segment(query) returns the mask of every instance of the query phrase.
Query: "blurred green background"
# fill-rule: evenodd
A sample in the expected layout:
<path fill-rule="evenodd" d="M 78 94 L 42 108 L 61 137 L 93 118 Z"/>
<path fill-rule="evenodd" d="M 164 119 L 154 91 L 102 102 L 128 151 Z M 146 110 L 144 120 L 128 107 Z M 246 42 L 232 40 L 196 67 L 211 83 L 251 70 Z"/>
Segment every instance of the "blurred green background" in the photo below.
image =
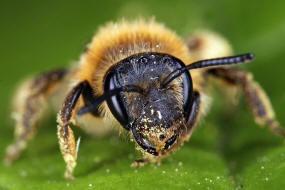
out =
<path fill-rule="evenodd" d="M 281 0 L 269 1 L 248 0 L 222 1 L 203 0 L 199 1 L 153 1 L 149 0 L 133 1 L 124 1 L 120 0 L 104 1 L 87 0 L 83 1 L 30 1 L 0 0 L 0 83 L 1 89 L 0 100 L 0 158 L 2 159 L 5 147 L 12 141 L 13 131 L 13 124 L 10 120 L 9 109 L 9 102 L 16 86 L 25 76 L 61 66 L 67 66 L 78 59 L 86 44 L 90 39 L 99 25 L 111 20 L 117 20 L 123 17 L 127 18 L 148 17 L 155 16 L 157 21 L 162 22 L 182 36 L 198 28 L 204 28 L 214 30 L 227 38 L 232 44 L 236 53 L 253 52 L 257 58 L 251 63 L 241 66 L 254 74 L 256 80 L 263 86 L 271 100 L 276 112 L 277 117 L 285 126 L 284 109 L 285 105 L 284 68 L 285 2 Z M 82 136 L 82 142 L 79 153 L 78 166 L 75 172 L 76 180 L 69 183 L 63 179 L 64 164 L 57 146 L 55 114 L 51 115 L 43 122 L 38 134 L 18 161 L 8 168 L 0 164 L 0 190 L 25 189 L 182 189 L 279 189 L 285 188 L 285 147 L 283 138 L 273 135 L 265 128 L 261 128 L 256 125 L 242 97 L 238 107 L 229 108 L 223 102 L 219 92 L 215 91 L 213 95 L 214 99 L 214 104 L 208 116 L 201 122 L 190 141 L 184 145 L 181 149 L 158 165 L 150 165 L 137 169 L 132 169 L 128 166 L 138 155 L 128 139 L 114 134 L 104 138 L 96 139 L 88 137 L 79 130 L 75 130 L 76 136 Z"/>

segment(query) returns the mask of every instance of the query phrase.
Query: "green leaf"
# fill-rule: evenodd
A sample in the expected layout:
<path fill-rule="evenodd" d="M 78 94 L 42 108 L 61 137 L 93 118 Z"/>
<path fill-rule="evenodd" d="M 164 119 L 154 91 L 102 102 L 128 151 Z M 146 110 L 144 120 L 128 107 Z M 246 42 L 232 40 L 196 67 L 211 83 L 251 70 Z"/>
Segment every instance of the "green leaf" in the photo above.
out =
<path fill-rule="evenodd" d="M 110 20 L 117 20 L 122 17 L 130 18 L 155 16 L 157 20 L 162 22 L 182 36 L 198 28 L 205 28 L 214 30 L 229 39 L 237 53 L 252 52 L 256 54 L 256 60 L 242 67 L 253 73 L 257 81 L 263 86 L 271 100 L 281 124 L 285 124 L 285 120 L 282 116 L 285 104 L 284 77 L 284 53 L 285 45 L 282 40 L 285 32 L 284 13 L 284 2 L 280 0 L 273 2 L 248 1 L 244 0 L 236 1 L 216 1 L 206 0 L 197 2 L 184 0 L 178 1 L 119 1 L 107 1 L 4 1 L 0 2 L 0 19 L 1 27 L 0 34 L 1 70 L 0 80 L 1 90 L 0 119 L 1 123 L 0 134 L 0 154 L 2 159 L 6 145 L 12 142 L 13 134 L 13 124 L 10 120 L 10 100 L 18 82 L 28 75 L 41 72 L 52 68 L 69 65 L 72 60 L 77 60 L 94 31 L 98 26 Z M 10 167 L 5 167 L 0 164 L 0 190 L 77 189 L 217 189 L 247 189 L 251 190 L 274 189 L 283 189 L 285 185 L 285 152 L 284 139 L 274 135 L 266 128 L 260 128 L 254 123 L 253 118 L 242 97 L 239 106 L 235 107 L 228 106 L 223 100 L 220 93 L 214 90 L 212 96 L 214 104 L 209 114 L 198 126 L 189 142 L 167 158 L 159 165 L 151 164 L 141 168 L 134 169 L 130 168 L 131 162 L 139 156 L 131 142 L 126 138 L 115 133 L 101 138 L 91 138 L 78 129 L 74 129 L 76 136 L 82 138 L 74 181 L 66 181 L 63 177 L 65 165 L 59 151 L 57 143 L 55 115 L 53 114 L 43 121 L 36 137 L 30 142 L 28 147 L 17 161 Z"/>

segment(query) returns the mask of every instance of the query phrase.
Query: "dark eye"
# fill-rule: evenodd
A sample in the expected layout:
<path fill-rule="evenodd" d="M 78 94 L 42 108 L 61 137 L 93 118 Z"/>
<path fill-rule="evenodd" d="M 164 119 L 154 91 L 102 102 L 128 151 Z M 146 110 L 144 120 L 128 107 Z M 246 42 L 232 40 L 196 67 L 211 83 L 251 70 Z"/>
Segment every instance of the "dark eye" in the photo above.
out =
<path fill-rule="evenodd" d="M 107 104 L 110 110 L 114 116 L 120 123 L 122 126 L 128 130 L 127 126 L 129 122 L 128 115 L 123 102 L 122 99 L 121 95 L 115 95 L 108 99 L 107 100 Z M 118 88 L 119 86 L 116 80 L 115 76 L 111 71 L 106 77 L 104 81 L 104 91 L 106 92 L 113 89 Z"/>
<path fill-rule="evenodd" d="M 184 106 L 183 104 L 184 112 L 184 117 L 188 119 L 188 116 L 191 110 L 192 98 L 193 94 L 193 90 L 192 79 L 190 73 L 187 71 L 181 75 L 182 77 L 183 84 L 183 88 Z"/>
<path fill-rule="evenodd" d="M 183 97 L 183 102 L 184 102 L 183 106 L 184 114 L 184 118 L 188 119 L 188 116 L 191 111 L 192 104 L 193 88 L 192 79 L 190 74 L 189 71 L 186 71 L 181 75 L 182 79 Z M 174 61 L 181 66 L 179 67 L 185 67 L 184 63 L 182 61 L 178 60 Z"/>

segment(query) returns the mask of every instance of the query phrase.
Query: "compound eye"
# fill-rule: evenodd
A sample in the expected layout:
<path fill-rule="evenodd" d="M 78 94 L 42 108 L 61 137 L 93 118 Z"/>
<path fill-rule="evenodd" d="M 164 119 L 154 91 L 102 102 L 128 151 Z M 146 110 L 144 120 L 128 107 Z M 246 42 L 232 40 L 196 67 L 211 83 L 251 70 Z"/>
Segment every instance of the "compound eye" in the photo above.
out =
<path fill-rule="evenodd" d="M 182 94 L 183 100 L 183 110 L 184 118 L 188 119 L 189 114 L 191 111 L 193 95 L 193 88 L 192 79 L 189 71 L 187 70 L 181 74 L 182 80 L 182 86 L 183 90 Z M 163 60 L 164 63 L 168 65 L 174 64 L 174 66 L 179 65 L 179 68 L 175 68 L 175 70 L 171 72 L 173 72 L 177 71 L 182 68 L 184 68 L 186 67 L 184 63 L 180 60 L 176 58 L 172 57 L 172 59 L 169 59 L 169 57 L 165 57 Z M 170 81 L 176 78 L 174 75 L 174 77 L 170 75 L 168 75 L 168 79 L 172 79 Z M 168 84 L 165 80 L 166 84 Z"/>
<path fill-rule="evenodd" d="M 184 111 L 184 117 L 188 119 L 188 116 L 191 111 L 192 104 L 193 90 L 192 79 L 190 73 L 187 71 L 180 76 L 182 76 L 183 84 L 183 91 L 184 103 L 183 107 Z"/>
<path fill-rule="evenodd" d="M 114 116 L 120 123 L 124 128 L 128 129 L 127 124 L 128 126 L 129 121 L 127 112 L 123 102 L 122 98 L 120 94 L 116 95 L 115 95 L 107 99 L 107 104 L 110 110 Z M 111 72 L 106 75 L 104 82 L 104 92 L 107 92 L 111 90 L 119 87 L 119 84 L 118 86 L 117 81 L 114 74 Z"/>

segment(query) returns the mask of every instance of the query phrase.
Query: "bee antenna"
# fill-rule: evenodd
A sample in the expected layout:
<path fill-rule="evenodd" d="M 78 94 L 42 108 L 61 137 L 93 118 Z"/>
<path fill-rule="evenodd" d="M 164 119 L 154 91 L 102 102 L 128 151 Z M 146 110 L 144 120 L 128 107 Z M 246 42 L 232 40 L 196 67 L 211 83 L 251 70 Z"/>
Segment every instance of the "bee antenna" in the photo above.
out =
<path fill-rule="evenodd" d="M 224 57 L 211 59 L 202 60 L 195 62 L 191 63 L 191 64 L 186 66 L 182 68 L 177 69 L 172 72 L 166 77 L 161 86 L 162 86 L 162 88 L 169 84 L 171 81 L 178 77 L 187 70 L 195 69 L 200 68 L 208 67 L 212 66 L 229 65 L 243 63 L 251 60 L 254 58 L 254 54 L 250 53 L 245 53 L 247 54 L 244 54 L 233 56 Z"/>
<path fill-rule="evenodd" d="M 144 94 L 144 90 L 141 88 L 137 86 L 130 85 L 126 85 L 118 88 L 113 89 L 103 93 L 102 95 L 98 97 L 93 101 L 92 100 L 91 104 L 85 106 L 79 109 L 76 113 L 79 115 L 81 115 L 92 111 L 95 109 L 97 109 L 100 104 L 105 100 L 111 97 L 120 93 L 121 92 L 135 92 L 139 93 Z"/>

